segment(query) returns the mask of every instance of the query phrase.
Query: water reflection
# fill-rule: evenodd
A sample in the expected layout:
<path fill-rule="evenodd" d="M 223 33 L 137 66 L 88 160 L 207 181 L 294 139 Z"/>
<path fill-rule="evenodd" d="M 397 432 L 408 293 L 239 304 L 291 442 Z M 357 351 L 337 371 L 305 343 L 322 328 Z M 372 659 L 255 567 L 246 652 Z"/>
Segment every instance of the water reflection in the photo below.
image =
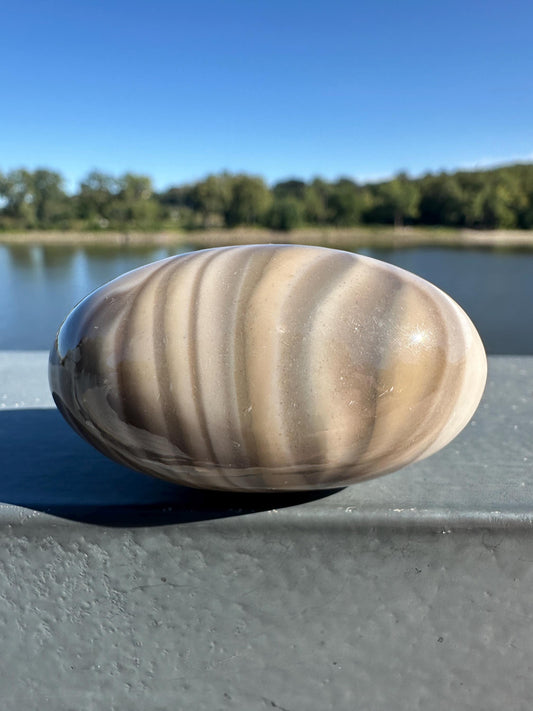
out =
<path fill-rule="evenodd" d="M 48 349 L 60 324 L 71 308 L 87 294 L 102 284 L 125 272 L 147 263 L 175 254 L 178 250 L 170 248 L 94 247 L 19 245 L 13 246 L 0 246 L 0 350 Z"/>
<path fill-rule="evenodd" d="M 8 253 L 8 257 L 13 265 L 15 265 L 21 268 L 30 267 L 32 260 L 32 255 L 34 252 L 34 246 L 30 245 L 24 245 L 20 246 L 14 246 L 9 248 Z"/>
<path fill-rule="evenodd" d="M 34 245 L 0 246 L 0 349 L 36 349 L 49 348 L 58 327 L 71 308 L 88 293 L 104 283 L 127 271 L 147 263 L 179 253 L 177 249 L 164 247 L 102 246 L 79 247 L 71 246 L 38 246 Z M 407 249 L 366 249 L 363 253 L 405 268 L 431 281 L 449 293 L 469 314 L 479 330 L 489 353 L 533 354 L 533 331 L 530 327 L 533 314 L 533 253 L 432 248 Z"/>

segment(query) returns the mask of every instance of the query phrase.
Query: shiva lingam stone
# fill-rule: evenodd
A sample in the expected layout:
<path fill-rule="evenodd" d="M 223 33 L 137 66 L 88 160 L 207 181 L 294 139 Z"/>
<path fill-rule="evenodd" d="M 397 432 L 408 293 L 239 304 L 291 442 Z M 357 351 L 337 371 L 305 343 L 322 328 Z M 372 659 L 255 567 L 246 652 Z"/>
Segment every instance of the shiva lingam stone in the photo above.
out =
<path fill-rule="evenodd" d="M 291 245 L 249 245 L 205 250 L 162 260 L 129 272 L 94 291 L 75 307 L 60 328 L 50 355 L 49 380 L 55 402 L 69 424 L 92 445 L 116 461 L 143 472 L 193 487 L 242 491 L 303 490 L 340 487 L 398 469 L 439 451 L 465 427 L 481 399 L 488 369 L 482 341 L 469 318 L 451 298 L 432 284 L 406 271 L 364 256 L 325 248 Z"/>

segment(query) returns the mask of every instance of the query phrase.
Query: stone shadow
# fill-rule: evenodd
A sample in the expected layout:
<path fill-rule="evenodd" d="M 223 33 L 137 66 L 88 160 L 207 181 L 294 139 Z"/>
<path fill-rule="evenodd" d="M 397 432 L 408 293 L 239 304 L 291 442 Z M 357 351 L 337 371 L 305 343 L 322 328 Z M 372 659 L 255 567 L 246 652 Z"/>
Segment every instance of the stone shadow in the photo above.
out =
<path fill-rule="evenodd" d="M 0 410 L 0 460 L 2 467 L 0 478 L 0 503 L 11 504 L 81 522 L 114 526 L 146 526 L 176 524 L 242 515 L 294 506 L 330 495 L 337 490 L 264 494 L 202 491 L 173 484 L 131 470 L 108 459 L 75 434 L 65 422 L 57 410 L 51 409 Z"/>

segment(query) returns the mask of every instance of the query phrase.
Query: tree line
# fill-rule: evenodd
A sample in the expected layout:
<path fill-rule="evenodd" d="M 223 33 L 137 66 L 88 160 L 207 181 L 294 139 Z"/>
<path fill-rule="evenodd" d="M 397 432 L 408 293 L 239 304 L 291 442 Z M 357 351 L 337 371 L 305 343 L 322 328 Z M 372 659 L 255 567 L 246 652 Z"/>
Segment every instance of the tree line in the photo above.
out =
<path fill-rule="evenodd" d="M 277 230 L 288 230 L 305 226 L 413 225 L 459 227 L 479 229 L 533 229 L 533 164 L 517 164 L 486 170 L 444 172 L 413 178 L 403 173 L 383 182 L 360 184 L 348 178 L 328 181 L 318 178 L 308 181 L 292 179 L 279 182 L 269 187 L 261 177 L 246 174 L 216 173 L 191 184 L 173 186 L 161 192 L 155 191 L 150 177 L 131 173 L 115 177 L 99 171 L 91 171 L 80 183 L 74 195 L 66 193 L 63 176 L 57 171 L 46 169 L 29 170 L 19 169 L 0 174 L 0 230 L 60 229 L 91 230 L 134 230 L 230 228 L 240 226 L 259 226 Z"/>

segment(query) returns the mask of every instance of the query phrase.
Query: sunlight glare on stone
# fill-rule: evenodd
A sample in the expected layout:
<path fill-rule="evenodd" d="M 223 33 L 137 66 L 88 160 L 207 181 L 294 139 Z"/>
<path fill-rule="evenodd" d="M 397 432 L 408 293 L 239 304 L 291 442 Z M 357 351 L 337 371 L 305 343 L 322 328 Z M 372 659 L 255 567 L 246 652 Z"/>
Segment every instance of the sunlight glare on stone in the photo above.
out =
<path fill-rule="evenodd" d="M 428 332 L 424 331 L 418 328 L 411 333 L 409 340 L 410 345 L 421 345 L 426 341 L 428 337 Z"/>

